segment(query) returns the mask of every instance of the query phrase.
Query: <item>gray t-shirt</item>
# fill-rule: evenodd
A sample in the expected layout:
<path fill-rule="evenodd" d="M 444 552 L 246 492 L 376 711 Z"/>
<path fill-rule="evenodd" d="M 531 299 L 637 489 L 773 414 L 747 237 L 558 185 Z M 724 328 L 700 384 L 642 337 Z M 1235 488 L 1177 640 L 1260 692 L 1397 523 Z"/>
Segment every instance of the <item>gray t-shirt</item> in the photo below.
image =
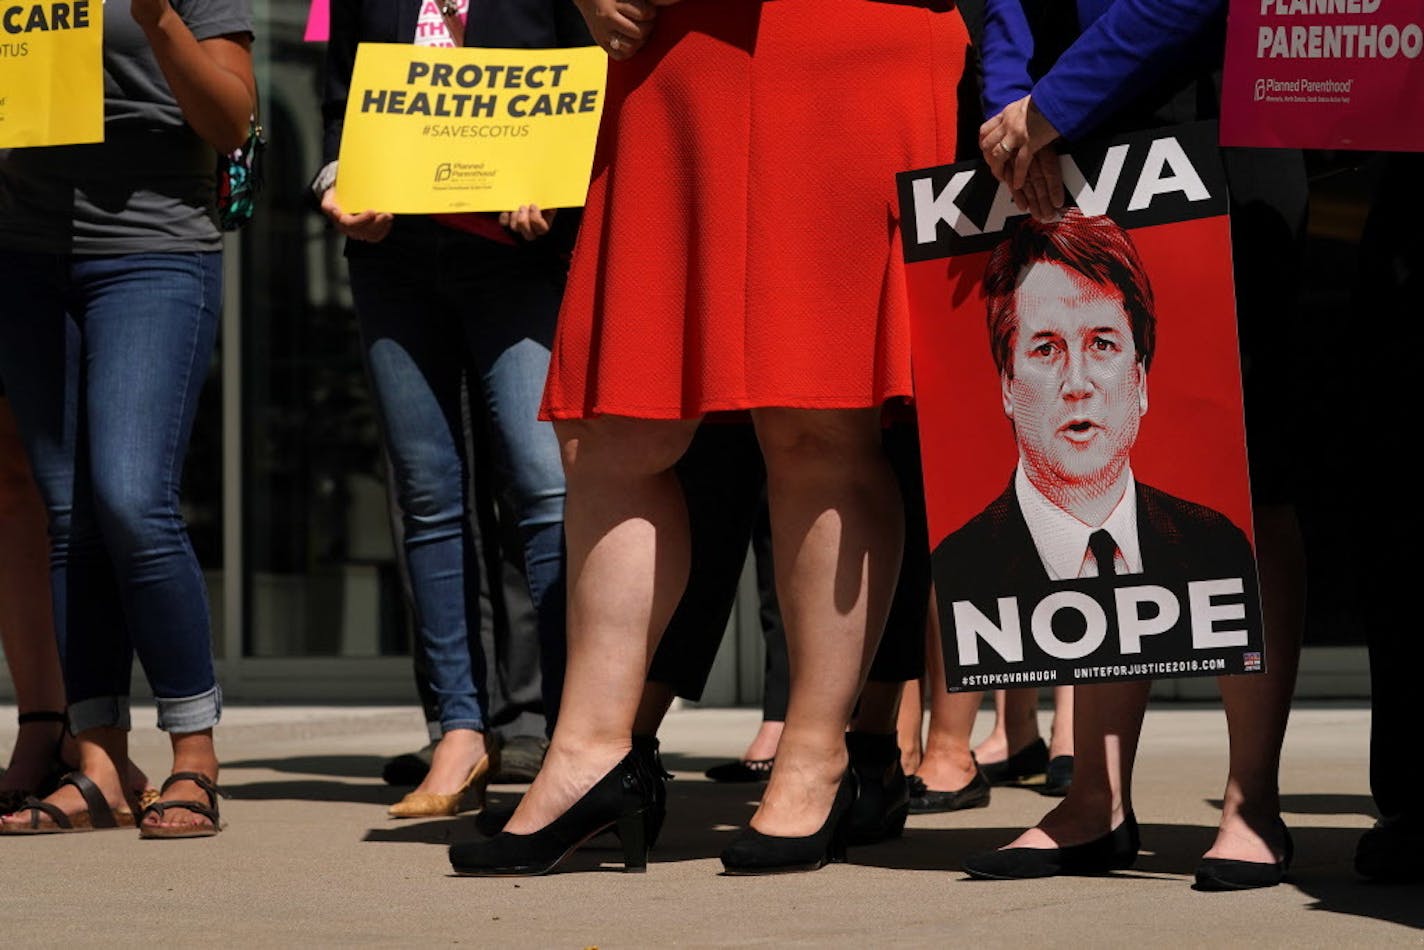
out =
<path fill-rule="evenodd" d="M 0 149 L 0 247 L 22 251 L 96 255 L 217 250 L 221 235 L 212 217 L 216 153 L 185 122 L 143 32 L 131 17 L 129 0 L 108 0 L 104 6 L 105 141 L 86 145 Z M 252 32 L 251 0 L 170 0 L 197 40 Z"/>

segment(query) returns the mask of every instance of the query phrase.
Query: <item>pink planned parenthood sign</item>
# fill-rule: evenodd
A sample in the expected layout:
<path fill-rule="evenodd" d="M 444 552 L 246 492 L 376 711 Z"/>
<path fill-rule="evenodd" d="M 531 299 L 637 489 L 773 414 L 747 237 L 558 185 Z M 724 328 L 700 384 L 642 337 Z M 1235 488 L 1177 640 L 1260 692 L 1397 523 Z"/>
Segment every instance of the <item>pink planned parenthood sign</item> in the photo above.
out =
<path fill-rule="evenodd" d="M 1230 0 L 1220 128 L 1222 145 L 1234 146 L 1402 151 L 1424 151 L 1424 0 Z"/>

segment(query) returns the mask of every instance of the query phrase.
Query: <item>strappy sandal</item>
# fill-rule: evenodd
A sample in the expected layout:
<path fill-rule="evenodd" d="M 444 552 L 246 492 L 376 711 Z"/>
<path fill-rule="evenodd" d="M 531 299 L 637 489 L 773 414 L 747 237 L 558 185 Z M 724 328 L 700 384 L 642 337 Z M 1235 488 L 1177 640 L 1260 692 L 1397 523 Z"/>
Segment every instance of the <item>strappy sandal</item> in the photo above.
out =
<path fill-rule="evenodd" d="M 30 810 L 30 817 L 27 826 L 8 823 L 0 824 L 0 834 L 15 835 L 33 835 L 90 832 L 91 831 L 134 828 L 137 823 L 133 812 L 127 809 L 115 810 L 110 807 L 103 793 L 93 781 L 80 772 L 72 772 L 59 780 L 58 787 L 69 785 L 78 789 L 88 809 L 68 816 L 56 805 L 31 797 L 16 812 Z M 50 819 L 48 823 L 41 823 L 41 817 Z"/>
<path fill-rule="evenodd" d="M 223 794 L 212 780 L 202 773 L 185 771 L 172 773 L 164 782 L 160 789 L 160 800 L 152 802 L 143 808 L 139 820 L 140 837 L 156 839 L 176 839 L 215 836 L 225 827 L 220 819 L 218 800 Z M 171 827 L 143 824 L 150 812 L 162 818 L 170 808 L 185 810 L 207 819 L 208 825 L 196 824 Z M 186 800 L 166 800 L 161 797 L 174 783 L 188 780 L 199 786 L 208 797 L 208 804 Z"/>

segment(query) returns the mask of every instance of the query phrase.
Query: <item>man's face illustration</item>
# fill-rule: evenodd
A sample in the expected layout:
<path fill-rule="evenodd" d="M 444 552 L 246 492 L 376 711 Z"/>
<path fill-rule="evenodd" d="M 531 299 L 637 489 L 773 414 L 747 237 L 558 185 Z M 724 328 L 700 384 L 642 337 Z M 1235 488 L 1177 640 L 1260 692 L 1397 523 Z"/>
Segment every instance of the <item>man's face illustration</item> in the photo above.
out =
<path fill-rule="evenodd" d="M 1060 265 L 1038 262 L 1021 278 L 1013 300 L 1018 323 L 1011 354 L 1012 375 L 1000 377 L 1005 411 L 1014 424 L 1015 436 L 1027 474 L 1035 484 L 1106 490 L 1124 469 L 1147 407 L 1146 374 L 1139 362 L 1121 294 Z"/>

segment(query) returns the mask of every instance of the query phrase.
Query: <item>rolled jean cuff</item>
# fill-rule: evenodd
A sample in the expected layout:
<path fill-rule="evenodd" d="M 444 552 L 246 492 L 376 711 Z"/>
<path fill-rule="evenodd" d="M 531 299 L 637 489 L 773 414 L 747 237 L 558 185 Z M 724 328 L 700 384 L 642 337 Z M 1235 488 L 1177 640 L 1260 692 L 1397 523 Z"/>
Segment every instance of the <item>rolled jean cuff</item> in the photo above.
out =
<path fill-rule="evenodd" d="M 441 733 L 442 736 L 450 731 L 458 729 L 468 729 L 483 733 L 486 729 L 485 725 L 480 719 L 459 719 L 440 723 Z"/>
<path fill-rule="evenodd" d="M 171 733 L 184 734 L 202 731 L 213 727 L 220 721 L 222 708 L 222 695 L 220 686 L 215 685 L 212 689 L 192 697 L 180 698 L 156 698 L 157 712 L 157 725 L 159 729 Z"/>
<path fill-rule="evenodd" d="M 443 736 L 445 731 L 443 725 L 437 721 L 427 721 L 427 731 L 430 742 L 438 742 Z"/>
<path fill-rule="evenodd" d="M 68 708 L 69 727 L 72 734 L 76 735 L 87 730 L 100 727 L 115 728 L 125 731 L 131 731 L 131 721 L 129 696 L 113 695 L 93 697 L 71 704 Z"/>

